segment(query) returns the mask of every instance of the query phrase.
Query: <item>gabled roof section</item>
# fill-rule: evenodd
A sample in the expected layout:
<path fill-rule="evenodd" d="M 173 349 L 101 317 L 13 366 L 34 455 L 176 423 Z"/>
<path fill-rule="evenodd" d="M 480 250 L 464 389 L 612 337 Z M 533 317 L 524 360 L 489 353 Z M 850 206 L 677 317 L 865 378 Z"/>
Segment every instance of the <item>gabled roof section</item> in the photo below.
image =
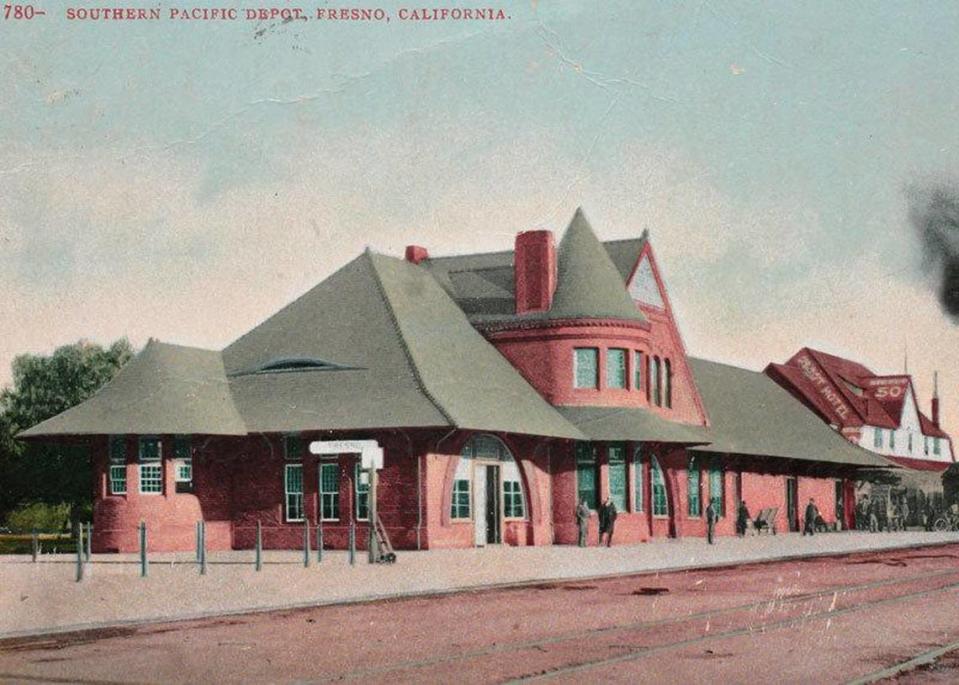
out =
<path fill-rule="evenodd" d="M 18 437 L 31 438 L 69 435 L 152 434 L 187 434 L 244 435 L 248 431 L 232 400 L 220 352 L 168 344 L 151 340 L 139 354 L 122 368 L 112 380 L 88 400 L 21 433 Z"/>
<path fill-rule="evenodd" d="M 453 427 L 581 439 L 584 435 L 557 413 L 473 327 L 456 304 L 425 268 L 367 251 L 223 351 L 227 369 L 231 372 L 260 367 L 264 362 L 278 357 L 322 359 L 347 368 L 286 373 L 256 373 L 231 377 L 234 397 L 252 432 L 403 427 Z"/>
<path fill-rule="evenodd" d="M 873 467 L 889 467 L 889 462 L 870 452 L 852 444 L 825 424 L 813 413 L 765 374 L 706 360 L 690 358 L 690 365 L 711 420 L 709 445 L 692 448 L 708 451 L 775 457 Z"/>
<path fill-rule="evenodd" d="M 563 406 L 557 408 L 560 413 L 578 427 L 592 441 L 644 441 L 682 443 L 691 445 L 708 443 L 710 439 L 707 428 L 700 426 L 669 421 L 646 409 L 602 406 Z"/>
<path fill-rule="evenodd" d="M 636 307 L 627 292 L 620 273 L 596 236 L 580 207 L 576 212 L 558 248 L 557 267 L 557 285 L 547 317 L 553 319 L 606 318 L 630 321 L 646 322 L 646 318 Z"/>

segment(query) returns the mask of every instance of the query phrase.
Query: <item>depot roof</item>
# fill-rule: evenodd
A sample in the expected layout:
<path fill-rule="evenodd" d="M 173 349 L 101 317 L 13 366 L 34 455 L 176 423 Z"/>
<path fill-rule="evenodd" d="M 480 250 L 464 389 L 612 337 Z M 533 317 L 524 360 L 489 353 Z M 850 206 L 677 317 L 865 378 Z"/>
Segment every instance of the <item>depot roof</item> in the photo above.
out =
<path fill-rule="evenodd" d="M 710 418 L 709 445 L 692 448 L 699 450 L 761 456 L 769 456 L 809 461 L 827 462 L 872 467 L 891 467 L 890 462 L 847 441 L 765 374 L 711 361 L 690 357 L 690 366 Z"/>

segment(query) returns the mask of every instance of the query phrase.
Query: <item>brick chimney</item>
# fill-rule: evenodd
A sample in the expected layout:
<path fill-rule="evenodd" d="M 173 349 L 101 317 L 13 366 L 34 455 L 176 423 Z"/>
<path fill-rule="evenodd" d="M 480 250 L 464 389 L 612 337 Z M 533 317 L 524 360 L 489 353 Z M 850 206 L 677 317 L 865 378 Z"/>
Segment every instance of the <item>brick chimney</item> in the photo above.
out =
<path fill-rule="evenodd" d="M 550 309 L 557 282 L 557 268 L 556 249 L 552 232 L 547 230 L 534 230 L 518 233 L 515 240 L 515 263 L 514 272 L 516 313 L 520 314 L 546 311 Z"/>
<path fill-rule="evenodd" d="M 405 257 L 406 261 L 417 264 L 429 258 L 428 250 L 424 247 L 416 245 L 408 245 L 405 249 Z"/>
<path fill-rule="evenodd" d="M 934 425 L 938 428 L 940 427 L 940 402 L 938 394 L 938 373 L 937 370 L 934 374 L 934 389 L 931 404 L 931 419 Z"/>

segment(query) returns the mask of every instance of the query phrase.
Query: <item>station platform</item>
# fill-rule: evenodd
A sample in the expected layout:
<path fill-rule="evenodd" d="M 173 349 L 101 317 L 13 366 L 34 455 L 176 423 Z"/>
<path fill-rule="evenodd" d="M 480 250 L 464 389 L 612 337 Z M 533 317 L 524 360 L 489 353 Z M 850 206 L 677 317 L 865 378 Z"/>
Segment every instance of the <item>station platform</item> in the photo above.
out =
<path fill-rule="evenodd" d="M 888 533 L 840 532 L 805 537 L 795 534 L 718 538 L 713 546 L 701 538 L 656 541 L 638 545 L 581 548 L 566 546 L 528 547 L 495 546 L 475 549 L 401 552 L 395 565 L 368 565 L 365 552 L 357 552 L 355 565 L 350 566 L 347 553 L 326 551 L 320 564 L 313 549 L 309 567 L 304 567 L 302 551 L 265 551 L 261 571 L 255 571 L 253 551 L 209 552 L 206 575 L 201 575 L 193 553 L 150 554 L 147 577 L 140 577 L 138 555 L 120 554 L 93 555 L 81 582 L 75 582 L 75 556 L 43 554 L 35 564 L 28 555 L 0 556 L 0 640 L 54 632 L 66 632 L 319 606 L 436 595 L 562 581 L 709 568 L 803 558 L 938 545 L 959 542 L 959 533 L 904 532 Z"/>

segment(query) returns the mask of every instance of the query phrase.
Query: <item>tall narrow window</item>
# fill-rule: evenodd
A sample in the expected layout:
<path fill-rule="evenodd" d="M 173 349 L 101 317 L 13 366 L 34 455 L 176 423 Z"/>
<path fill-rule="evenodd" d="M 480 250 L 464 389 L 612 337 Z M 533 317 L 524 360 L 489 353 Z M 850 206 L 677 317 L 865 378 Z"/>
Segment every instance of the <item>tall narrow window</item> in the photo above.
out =
<path fill-rule="evenodd" d="M 637 449 L 634 454 L 633 462 L 634 478 L 634 494 L 632 511 L 639 513 L 644 511 L 645 498 L 644 463 L 642 456 L 641 450 Z"/>
<path fill-rule="evenodd" d="M 652 502 L 652 512 L 654 516 L 668 516 L 668 505 L 664 475 L 658 460 L 654 455 L 651 459 Z"/>
<path fill-rule="evenodd" d="M 574 351 L 574 378 L 575 388 L 588 389 L 594 389 L 598 387 L 598 348 L 576 348 Z"/>
<path fill-rule="evenodd" d="M 139 439 L 139 492 L 143 494 L 161 494 L 163 490 L 161 443 L 159 439 L 154 437 L 145 437 Z"/>
<path fill-rule="evenodd" d="M 125 437 L 118 436 L 110 439 L 109 454 L 109 482 L 111 494 L 126 494 L 126 448 Z"/>
<path fill-rule="evenodd" d="M 369 474 L 362 469 L 360 463 L 356 462 L 354 472 L 354 482 L 356 517 L 357 520 L 369 520 L 369 498 L 370 486 L 368 478 Z"/>
<path fill-rule="evenodd" d="M 644 354 L 640 351 L 634 351 L 634 365 L 633 370 L 634 376 L 633 385 L 633 389 L 640 392 L 646 392 L 643 384 L 644 372 Z"/>
<path fill-rule="evenodd" d="M 339 486 L 340 476 L 339 465 L 336 463 L 321 463 L 320 468 L 320 481 L 321 515 L 322 520 L 327 521 L 334 521 L 339 520 L 340 516 L 339 505 Z"/>
<path fill-rule="evenodd" d="M 911 431 L 910 430 L 907 434 L 908 446 L 908 450 L 911 455 L 913 452 L 913 435 Z"/>
<path fill-rule="evenodd" d="M 896 435 L 895 430 L 890 429 L 889 434 L 889 438 L 890 438 L 889 442 L 890 448 L 891 450 L 895 450 L 895 441 Z"/>
<path fill-rule="evenodd" d="M 576 444 L 577 499 L 577 503 L 585 500 L 590 509 L 597 510 L 598 506 L 595 449 L 590 443 L 580 442 Z"/>
<path fill-rule="evenodd" d="M 620 513 L 626 511 L 628 482 L 627 477 L 626 450 L 623 444 L 608 445 L 608 466 L 610 498 Z"/>
<path fill-rule="evenodd" d="M 940 447 L 940 437 L 933 437 L 933 452 L 936 456 L 941 454 Z"/>
<path fill-rule="evenodd" d="M 193 491 L 192 464 L 192 459 L 190 441 L 189 437 L 178 437 L 174 439 L 174 453 L 175 485 L 177 493 L 188 493 Z"/>
<path fill-rule="evenodd" d="M 652 391 L 652 403 L 658 406 L 662 406 L 662 380 L 661 363 L 658 356 L 653 358 L 652 375 L 653 376 L 650 380 Z"/>
<path fill-rule="evenodd" d="M 286 521 L 291 522 L 304 521 L 303 502 L 303 469 L 302 464 L 285 464 L 284 488 L 285 492 L 285 513 Z"/>
<path fill-rule="evenodd" d="M 882 429 L 877 427 L 873 429 L 874 435 L 874 448 L 883 448 L 883 438 Z"/>
<path fill-rule="evenodd" d="M 664 406 L 671 409 L 672 403 L 672 390 L 673 386 L 672 379 L 672 369 L 670 359 L 664 359 L 664 387 L 663 391 L 664 397 Z"/>
<path fill-rule="evenodd" d="M 714 505 L 716 514 L 719 518 L 725 516 L 724 487 L 724 469 L 721 459 L 717 457 L 711 460 L 709 467 L 709 492 L 710 502 Z"/>
<path fill-rule="evenodd" d="M 929 453 L 929 440 L 928 436 L 924 436 L 924 453 L 927 457 Z"/>
<path fill-rule="evenodd" d="M 454 476 L 451 507 L 451 519 L 471 519 L 471 498 L 472 460 L 465 455 L 465 448 L 464 455 L 460 457 Z"/>
<path fill-rule="evenodd" d="M 501 457 L 503 488 L 504 518 L 525 518 L 525 508 L 519 466 L 506 449 Z"/>
<path fill-rule="evenodd" d="M 627 380 L 626 357 L 626 350 L 618 348 L 611 348 L 607 350 L 606 361 L 606 382 L 607 388 L 616 389 L 625 389 Z"/>
<path fill-rule="evenodd" d="M 690 457 L 687 470 L 688 498 L 688 515 L 691 517 L 701 517 L 701 488 L 700 469 L 695 457 Z"/>
<path fill-rule="evenodd" d="M 645 392 L 650 404 L 652 403 L 653 388 L 652 377 L 653 370 L 652 365 L 653 359 L 651 355 L 647 354 L 645 356 L 645 372 L 646 376 L 645 381 Z"/>

